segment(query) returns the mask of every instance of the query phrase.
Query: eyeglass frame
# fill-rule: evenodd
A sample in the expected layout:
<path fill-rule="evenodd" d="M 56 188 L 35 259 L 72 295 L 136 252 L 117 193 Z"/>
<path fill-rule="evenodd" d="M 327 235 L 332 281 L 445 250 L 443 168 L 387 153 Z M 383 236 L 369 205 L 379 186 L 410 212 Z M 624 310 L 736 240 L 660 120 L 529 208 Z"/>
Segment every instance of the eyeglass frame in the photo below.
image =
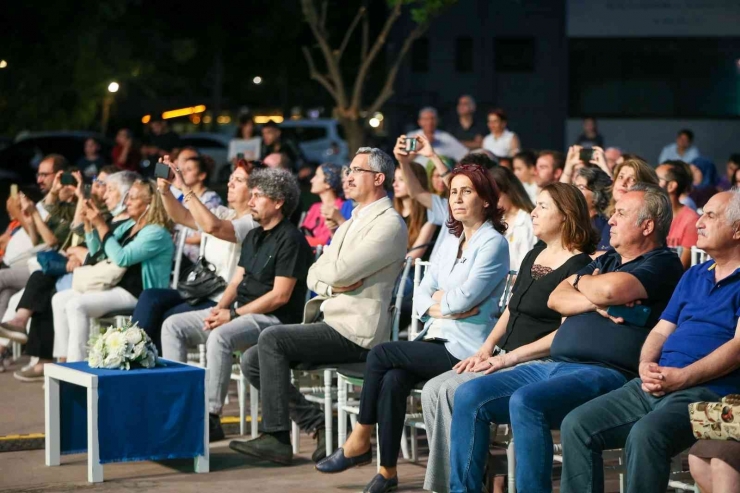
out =
<path fill-rule="evenodd" d="M 345 177 L 349 177 L 351 175 L 358 173 L 371 173 L 376 174 L 383 173 L 380 171 L 370 170 L 361 168 L 348 166 L 342 170 L 342 172 Z"/>

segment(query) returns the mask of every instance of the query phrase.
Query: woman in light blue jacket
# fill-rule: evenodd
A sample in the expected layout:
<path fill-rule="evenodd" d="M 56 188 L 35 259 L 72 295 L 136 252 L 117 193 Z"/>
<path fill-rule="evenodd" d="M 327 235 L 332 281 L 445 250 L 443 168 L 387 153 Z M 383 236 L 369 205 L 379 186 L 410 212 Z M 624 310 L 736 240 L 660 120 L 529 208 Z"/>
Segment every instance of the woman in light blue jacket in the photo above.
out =
<path fill-rule="evenodd" d="M 174 247 L 170 232 L 171 224 L 153 182 L 146 180 L 137 180 L 130 189 L 125 202 L 130 221 L 111 231 L 94 205 L 88 201 L 85 221 L 86 239 L 90 257 L 94 258 L 99 251 L 104 251 L 106 257 L 119 267 L 126 269 L 123 277 L 114 288 L 102 291 L 80 293 L 74 290 L 61 291 L 51 298 L 54 316 L 55 337 L 68 333 L 67 362 L 83 361 L 86 356 L 86 347 L 89 337 L 90 319 L 100 317 L 110 312 L 133 309 L 141 292 L 145 289 L 166 287 L 169 283 Z"/>
<path fill-rule="evenodd" d="M 370 463 L 372 458 L 370 439 L 373 428 L 379 424 L 380 471 L 364 490 L 372 493 L 389 491 L 397 486 L 396 464 L 406 412 L 406 398 L 415 385 L 450 370 L 458 362 L 474 354 L 485 340 L 498 318 L 498 302 L 502 295 L 509 266 L 509 249 L 504 235 L 507 226 L 502 222 L 503 211 L 498 208 L 499 191 L 493 179 L 484 167 L 477 165 L 461 165 L 453 170 L 450 185 L 448 230 L 442 244 L 415 297 L 414 310 L 425 322 L 425 328 L 416 341 L 403 341 L 384 343 L 377 346 L 368 355 L 357 426 L 343 447 L 316 465 L 319 472 L 336 473 L 354 466 Z"/>

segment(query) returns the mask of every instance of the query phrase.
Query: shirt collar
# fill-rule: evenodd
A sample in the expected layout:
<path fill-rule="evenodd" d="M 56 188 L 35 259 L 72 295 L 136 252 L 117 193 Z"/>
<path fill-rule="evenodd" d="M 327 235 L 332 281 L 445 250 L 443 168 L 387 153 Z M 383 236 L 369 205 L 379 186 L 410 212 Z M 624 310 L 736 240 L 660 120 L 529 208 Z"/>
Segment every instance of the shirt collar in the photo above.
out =
<path fill-rule="evenodd" d="M 352 211 L 351 216 L 353 220 L 358 220 L 365 216 L 371 208 L 379 202 L 387 197 L 383 197 L 369 204 L 362 207 L 355 207 Z"/>

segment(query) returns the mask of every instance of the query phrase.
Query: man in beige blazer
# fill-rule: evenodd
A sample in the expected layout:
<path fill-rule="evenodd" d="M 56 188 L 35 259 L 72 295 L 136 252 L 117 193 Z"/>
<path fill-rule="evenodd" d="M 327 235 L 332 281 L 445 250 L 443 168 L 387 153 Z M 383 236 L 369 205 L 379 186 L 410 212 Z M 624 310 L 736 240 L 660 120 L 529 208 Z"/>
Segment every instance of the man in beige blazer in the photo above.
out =
<path fill-rule="evenodd" d="M 303 324 L 277 325 L 266 329 L 260 334 L 258 345 L 249 349 L 242 358 L 242 369 L 250 383 L 261 390 L 263 435 L 251 441 L 232 441 L 230 447 L 239 452 L 286 465 L 291 463 L 293 454 L 290 439 L 291 418 L 306 432 L 316 433 L 320 445 L 313 457 L 316 462 L 324 457 L 325 451 L 321 444 L 324 425 L 324 415 L 318 406 L 309 402 L 290 382 L 290 367 L 298 363 L 331 364 L 362 362 L 375 344 L 388 340 L 392 323 L 390 309 L 392 293 L 405 256 L 408 234 L 404 220 L 394 209 L 387 192 L 392 186 L 395 168 L 393 160 L 381 150 L 367 147 L 359 149 L 350 166 L 347 181 L 348 197 L 357 203 L 351 218 L 339 227 L 331 243 L 308 272 L 307 287 L 319 295 L 305 305 Z"/>

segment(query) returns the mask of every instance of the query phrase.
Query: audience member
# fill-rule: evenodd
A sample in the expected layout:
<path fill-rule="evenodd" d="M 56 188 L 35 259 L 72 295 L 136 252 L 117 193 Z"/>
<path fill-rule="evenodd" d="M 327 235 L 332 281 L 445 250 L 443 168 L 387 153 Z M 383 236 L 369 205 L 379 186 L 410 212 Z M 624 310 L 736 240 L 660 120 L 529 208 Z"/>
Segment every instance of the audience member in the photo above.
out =
<path fill-rule="evenodd" d="M 498 157 L 512 157 L 520 151 L 521 145 L 518 136 L 513 132 L 507 129 L 507 125 L 508 121 L 507 116 L 503 109 L 497 108 L 488 112 L 487 120 L 488 128 L 490 132 L 483 140 L 483 147 L 491 152 Z"/>
<path fill-rule="evenodd" d="M 326 205 L 322 205 L 321 213 L 324 218 L 327 227 L 333 236 L 338 227 L 351 218 L 352 212 L 356 206 L 355 201 L 349 198 L 348 174 L 349 170 L 349 166 L 342 166 L 342 192 L 345 200 L 339 210 L 332 204 Z"/>
<path fill-rule="evenodd" d="M 698 214 L 690 208 L 680 203 L 680 196 L 687 191 L 691 184 L 692 177 L 688 172 L 688 167 L 683 161 L 669 161 L 660 165 L 656 170 L 660 185 L 669 195 L 672 207 L 673 218 L 667 239 L 667 246 L 676 249 L 681 249 L 678 253 L 684 268 L 688 269 L 691 265 L 691 247 L 695 246 L 697 241 L 696 223 L 699 218 Z"/>
<path fill-rule="evenodd" d="M 244 241 L 238 267 L 225 292 L 214 308 L 173 315 L 165 320 L 162 329 L 163 357 L 185 362 L 187 358 L 187 348 L 206 343 L 206 359 L 209 372 L 210 441 L 224 439 L 224 434 L 220 424 L 220 417 L 232 370 L 232 356 L 234 352 L 243 352 L 256 344 L 263 330 L 277 324 L 299 323 L 306 296 L 306 278 L 312 255 L 310 247 L 301 233 L 288 219 L 297 205 L 299 192 L 296 178 L 288 170 L 266 169 L 254 171 L 249 178 L 251 197 L 249 204 L 252 216 L 259 226 L 248 233 Z"/>
<path fill-rule="evenodd" d="M 657 162 L 662 163 L 671 160 L 680 160 L 689 163 L 701 155 L 697 147 L 693 145 L 694 135 L 690 129 L 683 129 L 678 132 L 675 143 L 666 145 L 662 150 Z"/>
<path fill-rule="evenodd" d="M 452 135 L 438 129 L 438 122 L 437 109 L 430 107 L 424 107 L 419 111 L 418 118 L 418 124 L 420 129 L 409 132 L 406 137 L 411 138 L 423 135 L 431 145 L 436 154 L 450 158 L 457 161 L 467 154 L 468 149 Z M 426 164 L 424 161 L 420 164 Z"/>
<path fill-rule="evenodd" d="M 262 136 L 261 155 L 266 157 L 271 154 L 276 153 L 285 154 L 289 159 L 295 170 L 299 169 L 305 164 L 306 160 L 299 146 L 292 139 L 283 138 L 281 128 L 272 120 L 270 120 L 262 126 L 261 132 Z"/>
<path fill-rule="evenodd" d="M 106 181 L 112 174 L 119 172 L 119 169 L 114 165 L 106 165 L 99 170 L 98 174 L 93 177 L 90 190 L 91 192 L 91 196 L 95 198 L 97 204 L 101 204 L 105 203 Z"/>
<path fill-rule="evenodd" d="M 597 252 L 604 252 L 610 248 L 610 228 L 609 219 L 605 214 L 611 200 L 611 189 L 612 182 L 608 175 L 600 169 L 591 167 L 592 168 L 581 168 L 575 177 L 574 184 L 583 194 L 588 205 L 589 216 L 591 217 L 591 224 L 599 236 L 599 240 L 596 249 Z"/>
<path fill-rule="evenodd" d="M 559 181 L 563 183 L 574 184 L 574 181 L 580 170 L 585 167 L 595 167 L 600 169 L 611 178 L 611 170 L 607 164 L 603 149 L 599 147 L 594 147 L 589 149 L 585 149 L 578 145 L 574 145 L 569 148 L 564 169 Z"/>
<path fill-rule="evenodd" d="M 131 220 L 112 231 L 92 202 L 87 202 L 85 228 L 87 245 L 93 258 L 100 249 L 114 265 L 126 270 L 119 282 L 111 288 L 101 291 L 80 293 L 74 290 L 61 291 L 52 298 L 55 337 L 59 337 L 62 345 L 67 341 L 66 354 L 68 362 L 81 361 L 85 358 L 91 318 L 97 318 L 113 311 L 134 309 L 139 295 L 145 289 L 166 287 L 169 282 L 174 247 L 169 230 L 171 224 L 153 182 L 146 180 L 136 180 L 125 198 L 126 211 Z"/>
<path fill-rule="evenodd" d="M 510 269 L 518 271 L 524 258 L 537 241 L 533 231 L 531 212 L 535 208 L 524 188 L 511 170 L 501 167 L 494 167 L 489 171 L 496 183 L 499 193 L 499 200 L 498 205 L 504 212 L 504 219 L 507 226 L 505 236 L 509 244 Z"/>
<path fill-rule="evenodd" d="M 370 440 L 377 423 L 379 428 L 380 470 L 364 491 L 383 492 L 398 484 L 396 466 L 406 411 L 406 400 L 414 385 L 443 373 L 474 353 L 482 344 L 499 316 L 498 301 L 502 295 L 509 264 L 508 248 L 502 234 L 505 230 L 503 219 L 504 212 L 499 206 L 498 186 L 483 166 L 470 165 L 454 168 L 450 182 L 449 219 L 446 224 L 451 234 L 446 235 L 438 256 L 423 279 L 414 300 L 414 310 L 426 324 L 419 338 L 424 340 L 386 342 L 375 347 L 368 356 L 357 426 L 343 447 L 315 466 L 319 472 L 336 473 L 354 466 L 370 463 L 373 457 Z"/>
<path fill-rule="evenodd" d="M 403 219 L 395 211 L 387 194 L 392 186 L 394 167 L 393 160 L 379 149 L 364 147 L 359 149 L 351 164 L 348 181 L 349 197 L 358 202 L 351 219 L 338 228 L 334 240 L 308 272 L 308 288 L 318 295 L 306 304 L 303 324 L 276 325 L 261 332 L 258 345 L 247 350 L 242 359 L 242 368 L 250 383 L 260 389 L 262 409 L 262 436 L 250 441 L 232 441 L 230 447 L 239 452 L 285 465 L 291 463 L 293 455 L 290 439 L 291 420 L 306 432 L 317 432 L 318 447 L 312 458 L 317 461 L 325 457 L 324 412 L 311 403 L 290 382 L 290 367 L 298 363 L 325 364 L 360 362 L 365 360 L 370 349 L 389 338 L 391 326 L 391 295 L 405 255 L 408 235 Z"/>
<path fill-rule="evenodd" d="M 622 155 L 621 149 L 614 147 L 610 147 L 605 149 L 604 154 L 608 167 L 612 173 L 614 169 Z"/>
<path fill-rule="evenodd" d="M 693 177 L 693 185 L 689 194 L 692 199 L 698 208 L 702 208 L 711 197 L 717 193 L 718 189 L 717 184 L 718 182 L 716 168 L 713 162 L 706 158 L 698 157 L 690 161 L 684 161 L 689 162 Z"/>
<path fill-rule="evenodd" d="M 477 149 L 482 147 L 483 137 L 486 133 L 485 125 L 475 119 L 476 104 L 472 96 L 468 95 L 463 95 L 459 97 L 456 109 L 457 111 L 457 116 L 450 130 L 451 135 L 467 148 L 471 150 Z"/>
<path fill-rule="evenodd" d="M 168 123 L 159 115 L 155 115 L 151 119 L 148 125 L 149 133 L 145 136 L 143 145 L 141 147 L 141 153 L 144 157 L 144 159 L 149 161 L 148 165 L 142 169 L 150 175 L 153 175 L 156 162 L 166 155 L 175 155 L 181 144 L 179 135 L 170 129 Z"/>
<path fill-rule="evenodd" d="M 238 125 L 234 137 L 238 139 L 243 139 L 248 140 L 257 137 L 256 127 L 254 121 L 253 117 L 250 113 L 246 113 L 239 116 Z"/>
<path fill-rule="evenodd" d="M 614 169 L 614 176 L 611 194 L 611 201 L 607 210 L 607 216 L 610 217 L 614 212 L 615 205 L 635 184 L 644 183 L 658 185 L 658 179 L 653 168 L 641 158 L 629 155 L 624 156 L 628 156 L 619 164 Z"/>
<path fill-rule="evenodd" d="M 740 348 L 738 316 L 740 309 L 740 243 L 740 193 L 724 192 L 714 196 L 706 205 L 697 226 L 699 232 L 697 246 L 708 252 L 712 260 L 693 267 L 684 275 L 659 320 L 648 327 L 654 327 L 642 346 L 639 362 L 639 375 L 621 388 L 585 404 L 569 413 L 562 424 L 563 462 L 561 490 L 565 492 L 604 491 L 602 450 L 625 448 L 627 475 L 626 492 L 664 492 L 668 486 L 671 459 L 696 441 L 690 426 L 688 404 L 700 401 L 717 401 L 724 395 L 740 392 Z M 693 449 L 690 464 L 702 491 L 710 491 L 707 476 L 713 445 L 706 440 Z M 721 483 L 713 485 L 713 491 L 736 491 L 724 488 Z M 737 465 L 737 455 L 730 462 Z"/>
<path fill-rule="evenodd" d="M 540 189 L 551 183 L 559 181 L 564 169 L 565 161 L 565 155 L 559 151 L 545 150 L 539 153 L 536 163 L 536 169 L 535 182 Z"/>
<path fill-rule="evenodd" d="M 433 242 L 437 226 L 427 221 L 426 208 L 417 201 L 413 200 L 409 194 L 403 175 L 403 172 L 400 167 L 395 169 L 395 178 L 393 184 L 393 203 L 395 209 L 405 221 L 408 231 L 407 255 L 415 259 L 428 257 L 427 252 L 432 250 L 427 247 Z M 411 162 L 410 168 L 416 179 L 424 189 L 428 190 L 427 174 L 423 166 L 415 162 Z M 406 292 L 411 294 L 410 290 Z"/>
<path fill-rule="evenodd" d="M 585 201 L 574 187 L 554 182 L 540 192 L 536 207 L 532 213 L 535 234 L 540 241 L 525 257 L 513 288 L 511 299 L 486 340 L 475 354 L 457 364 L 454 369 L 430 380 L 424 387 L 422 395 L 422 406 L 430 452 L 424 489 L 441 493 L 449 492 L 450 465 L 449 460 L 450 428 L 455 390 L 465 382 L 490 373 L 487 361 L 502 354 L 509 358 L 516 358 L 522 353 L 537 352 L 537 346 L 544 344 L 541 338 L 558 329 L 562 315 L 547 307 L 547 299 L 557 285 L 589 264 L 591 260 L 588 254 L 593 252 L 596 239 L 595 233 L 591 230 L 588 212 Z"/>
<path fill-rule="evenodd" d="M 514 156 L 512 164 L 513 172 L 519 180 L 533 203 L 535 202 L 538 192 L 538 187 L 536 183 L 536 179 L 537 173 L 536 168 L 537 154 L 529 150 L 524 150 L 519 152 Z"/>
<path fill-rule="evenodd" d="M 604 138 L 598 131 L 596 119 L 592 117 L 586 117 L 583 121 L 582 132 L 576 140 L 575 144 L 583 148 L 593 148 L 597 147 L 604 148 Z"/>
<path fill-rule="evenodd" d="M 116 144 L 112 150 L 112 158 L 113 164 L 117 166 L 119 170 L 125 170 L 138 172 L 141 164 L 141 154 L 134 144 L 133 134 L 129 128 L 122 128 L 117 133 L 115 140 Z"/>
<path fill-rule="evenodd" d="M 655 185 L 639 184 L 621 198 L 611 219 L 612 249 L 575 274 L 561 283 L 550 296 L 548 306 L 567 318 L 555 332 L 547 336 L 539 352 L 515 359 L 503 354 L 487 364 L 495 370 L 515 363 L 517 367 L 464 383 L 456 392 L 451 431 L 451 491 L 478 491 L 483 481 L 491 423 L 510 423 L 516 440 L 516 485 L 520 491 L 547 491 L 551 489 L 553 449 L 551 431 L 558 428 L 566 414 L 581 404 L 624 385 L 627 375 L 637 373 L 639 350 L 651 327 L 667 304 L 682 272 L 681 264 L 675 254 L 664 246 L 671 219 L 670 202 L 665 192 Z M 614 313 L 611 308 L 639 302 L 650 310 L 647 321 L 629 317 L 622 311 Z M 521 365 L 525 361 L 544 357 L 549 354 L 554 361 L 539 361 Z"/>
<path fill-rule="evenodd" d="M 264 157 L 263 162 L 262 160 L 263 165 L 269 168 L 278 168 L 287 169 L 293 172 L 293 165 L 288 155 L 284 152 L 274 152 Z"/>
<path fill-rule="evenodd" d="M 506 168 L 513 171 L 513 158 L 509 157 L 502 157 L 497 159 L 499 167 L 500 166 Z"/>
<path fill-rule="evenodd" d="M 251 197 L 248 184 L 248 173 L 246 163 L 239 163 L 228 180 L 227 200 L 229 207 L 219 206 L 211 210 L 200 201 L 193 201 L 188 210 L 173 198 L 166 180 L 158 179 L 158 186 L 165 208 L 173 221 L 194 230 L 204 231 L 207 236 L 204 254 L 204 259 L 213 265 L 217 274 L 228 282 L 236 274 L 236 266 L 233 262 L 233 257 L 220 241 L 225 241 L 232 244 L 240 251 L 245 237 L 256 225 L 252 217 L 249 202 Z M 147 289 L 140 295 L 131 320 L 147 332 L 157 346 L 161 351 L 161 333 L 162 323 L 172 315 L 211 308 L 223 298 L 224 292 L 215 293 L 207 299 L 195 304 L 188 303 L 176 289 Z"/>
<path fill-rule="evenodd" d="M 719 181 L 717 186 L 719 191 L 729 191 L 734 185 L 734 177 L 735 173 L 740 167 L 740 153 L 734 153 L 730 155 L 726 164 L 726 174 Z"/>
<path fill-rule="evenodd" d="M 740 168 L 734 172 L 733 178 L 731 183 L 732 187 L 740 187 Z"/>
<path fill-rule="evenodd" d="M 101 146 L 97 139 L 93 137 L 88 137 L 84 143 L 84 155 L 77 160 L 76 166 L 88 180 L 91 180 L 94 176 L 98 174 L 105 164 L 105 161 L 101 154 Z"/>
<path fill-rule="evenodd" d="M 327 245 L 331 239 L 331 230 L 327 227 L 321 208 L 332 206 L 340 211 L 343 204 L 342 169 L 339 165 L 324 163 L 317 168 L 316 173 L 311 180 L 311 193 L 320 196 L 320 202 L 315 203 L 309 208 L 301 227 L 310 246 Z"/>

